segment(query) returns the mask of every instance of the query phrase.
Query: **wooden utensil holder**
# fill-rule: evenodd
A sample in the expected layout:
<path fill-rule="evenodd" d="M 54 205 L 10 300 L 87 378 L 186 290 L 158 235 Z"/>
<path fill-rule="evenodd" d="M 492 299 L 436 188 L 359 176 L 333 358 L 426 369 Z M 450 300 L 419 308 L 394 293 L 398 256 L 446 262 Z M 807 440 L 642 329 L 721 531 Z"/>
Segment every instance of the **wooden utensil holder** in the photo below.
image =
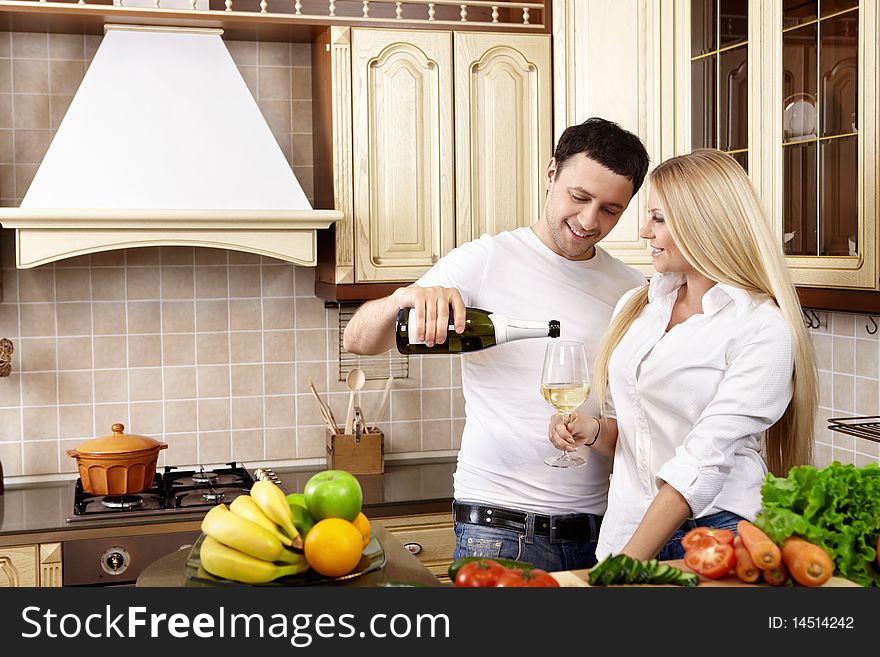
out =
<path fill-rule="evenodd" d="M 327 469 L 345 470 L 353 474 L 379 474 L 384 473 L 384 434 L 379 430 L 375 428 L 361 434 L 359 440 L 352 434 L 341 434 L 333 433 L 328 428 L 325 432 L 326 436 Z"/>

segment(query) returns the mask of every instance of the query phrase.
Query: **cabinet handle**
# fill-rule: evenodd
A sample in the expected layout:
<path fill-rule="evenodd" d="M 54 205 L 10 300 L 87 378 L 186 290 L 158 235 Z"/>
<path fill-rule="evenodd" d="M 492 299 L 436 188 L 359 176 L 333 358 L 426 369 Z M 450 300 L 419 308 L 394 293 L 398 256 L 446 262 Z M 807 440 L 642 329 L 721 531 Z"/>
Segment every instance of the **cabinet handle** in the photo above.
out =
<path fill-rule="evenodd" d="M 415 555 L 419 554 L 422 550 L 422 546 L 418 543 L 414 542 L 404 544 L 404 546 L 411 554 Z"/>

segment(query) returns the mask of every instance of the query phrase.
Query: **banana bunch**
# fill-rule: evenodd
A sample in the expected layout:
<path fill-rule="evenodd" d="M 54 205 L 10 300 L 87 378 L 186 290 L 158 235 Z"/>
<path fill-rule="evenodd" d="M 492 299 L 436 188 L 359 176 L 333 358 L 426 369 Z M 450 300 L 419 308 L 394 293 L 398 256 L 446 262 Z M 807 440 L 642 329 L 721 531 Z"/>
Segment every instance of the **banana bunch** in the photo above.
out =
<path fill-rule="evenodd" d="M 250 496 L 240 495 L 230 505 L 220 504 L 212 508 L 203 519 L 201 528 L 206 536 L 200 548 L 201 567 L 215 576 L 250 584 L 265 583 L 283 576 L 304 572 L 310 567 L 300 549 L 302 541 L 293 525 L 288 504 L 282 491 L 270 481 L 260 481 L 253 484 Z M 284 507 L 279 504 L 279 495 Z"/>

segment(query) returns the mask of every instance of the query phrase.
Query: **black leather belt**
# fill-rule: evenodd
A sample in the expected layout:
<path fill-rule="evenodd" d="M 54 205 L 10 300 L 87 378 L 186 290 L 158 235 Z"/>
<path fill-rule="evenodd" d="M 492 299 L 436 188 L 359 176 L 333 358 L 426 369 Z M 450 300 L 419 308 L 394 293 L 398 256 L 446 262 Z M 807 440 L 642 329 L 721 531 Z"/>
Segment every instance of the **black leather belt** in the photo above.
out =
<path fill-rule="evenodd" d="M 528 515 L 534 516 L 534 535 L 548 536 L 551 540 L 563 540 L 581 542 L 596 541 L 602 518 L 596 515 L 586 514 L 540 515 L 513 509 L 464 503 L 453 502 L 454 521 L 514 530 L 523 532 L 527 531 Z"/>

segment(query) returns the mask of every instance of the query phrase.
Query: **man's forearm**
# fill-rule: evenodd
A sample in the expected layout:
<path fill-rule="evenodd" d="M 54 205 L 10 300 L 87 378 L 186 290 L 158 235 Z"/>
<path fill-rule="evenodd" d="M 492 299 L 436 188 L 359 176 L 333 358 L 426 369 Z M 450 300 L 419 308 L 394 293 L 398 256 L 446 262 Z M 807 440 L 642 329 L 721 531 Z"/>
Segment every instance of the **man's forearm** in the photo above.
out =
<path fill-rule="evenodd" d="M 343 347 L 348 352 L 361 355 L 372 355 L 384 353 L 395 345 L 395 323 L 397 311 L 399 307 L 394 295 L 370 301 L 362 305 L 347 324 L 343 336 Z"/>

